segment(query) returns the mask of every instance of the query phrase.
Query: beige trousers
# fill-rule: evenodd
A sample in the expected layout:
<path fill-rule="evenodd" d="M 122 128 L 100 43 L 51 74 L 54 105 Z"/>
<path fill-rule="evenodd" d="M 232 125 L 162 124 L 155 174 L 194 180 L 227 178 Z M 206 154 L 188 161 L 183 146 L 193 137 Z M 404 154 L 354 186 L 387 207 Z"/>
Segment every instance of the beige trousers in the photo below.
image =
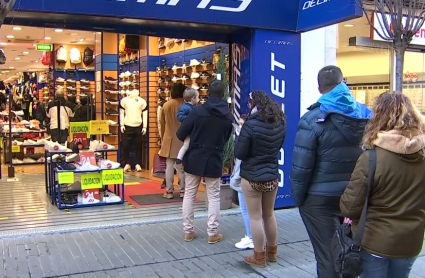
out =
<path fill-rule="evenodd" d="M 209 236 L 214 236 L 218 234 L 218 230 L 220 210 L 220 178 L 205 178 L 205 184 L 206 192 L 208 200 L 208 227 L 207 231 Z M 194 231 L 193 223 L 194 217 L 194 204 L 198 190 L 201 179 L 201 177 L 197 176 L 187 173 L 185 173 L 186 186 L 185 191 L 185 195 L 183 201 L 183 224 L 185 233 L 190 233 Z"/>
<path fill-rule="evenodd" d="M 167 158 L 166 161 L 166 170 L 165 177 L 166 183 L 167 193 L 173 194 L 174 192 L 174 170 L 175 172 L 174 164 L 176 160 L 176 159 L 171 158 Z M 185 174 L 178 171 L 177 170 L 179 181 L 179 190 L 181 193 L 185 193 Z"/>

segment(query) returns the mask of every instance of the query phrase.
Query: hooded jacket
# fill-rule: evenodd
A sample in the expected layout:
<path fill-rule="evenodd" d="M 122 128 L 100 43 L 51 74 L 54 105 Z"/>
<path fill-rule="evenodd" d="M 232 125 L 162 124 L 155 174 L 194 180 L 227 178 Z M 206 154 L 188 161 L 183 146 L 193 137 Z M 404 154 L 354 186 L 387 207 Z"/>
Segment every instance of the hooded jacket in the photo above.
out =
<path fill-rule="evenodd" d="M 364 233 L 361 246 L 369 253 L 386 258 L 410 258 L 419 254 L 423 245 L 425 221 L 425 161 L 424 157 L 425 135 L 412 131 L 392 131 L 380 132 L 373 144 L 376 150 L 377 158 L 376 169 L 374 177 L 374 184 L 370 195 Z M 365 152 L 359 157 L 350 181 L 340 201 L 340 208 L 344 216 L 349 217 L 353 222 L 352 229 L 355 234 L 368 191 L 369 152 Z"/>
<path fill-rule="evenodd" d="M 341 83 L 328 93 L 323 95 L 316 104 L 312 105 L 309 110 L 299 121 L 292 161 L 292 170 L 290 175 L 292 196 L 296 206 L 302 206 L 307 194 L 340 197 L 348 184 L 351 174 L 362 151 L 360 144 L 366 124 L 372 114 L 369 108 L 356 101 L 345 84 Z"/>
<path fill-rule="evenodd" d="M 223 156 L 224 146 L 229 139 L 233 128 L 232 123 L 233 119 L 226 101 L 217 97 L 210 97 L 204 105 L 194 107 L 193 109 L 182 123 L 177 132 L 178 139 L 182 141 L 188 136 L 191 138 L 189 148 L 184 157 L 183 164 L 185 171 L 190 174 L 203 177 L 214 178 L 218 178 L 222 176 L 223 170 Z"/>

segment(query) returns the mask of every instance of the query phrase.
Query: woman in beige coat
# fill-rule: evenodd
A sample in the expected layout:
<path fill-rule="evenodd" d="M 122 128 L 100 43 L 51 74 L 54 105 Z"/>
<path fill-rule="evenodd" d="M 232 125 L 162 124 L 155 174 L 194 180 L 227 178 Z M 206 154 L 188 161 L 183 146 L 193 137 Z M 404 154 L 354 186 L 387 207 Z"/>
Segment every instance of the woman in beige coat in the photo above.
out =
<path fill-rule="evenodd" d="M 160 121 L 161 135 L 162 141 L 159 156 L 166 158 L 166 171 L 165 175 L 166 183 L 166 193 L 162 194 L 164 198 L 170 199 L 174 199 L 174 164 L 177 158 L 178 153 L 183 144 L 184 143 L 177 138 L 176 133 L 181 124 L 177 119 L 177 112 L 179 108 L 183 103 L 183 93 L 186 88 L 187 87 L 180 83 L 176 83 L 171 86 L 171 99 L 165 103 L 161 112 Z M 185 181 L 183 172 L 178 172 L 179 178 L 179 185 L 180 197 L 184 198 Z"/>

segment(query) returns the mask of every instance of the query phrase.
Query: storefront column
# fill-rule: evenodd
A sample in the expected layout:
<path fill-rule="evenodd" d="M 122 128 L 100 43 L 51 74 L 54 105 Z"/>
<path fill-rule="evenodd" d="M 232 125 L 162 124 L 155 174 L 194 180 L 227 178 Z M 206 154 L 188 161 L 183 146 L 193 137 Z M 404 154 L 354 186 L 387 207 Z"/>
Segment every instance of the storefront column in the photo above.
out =
<path fill-rule="evenodd" d="M 328 65 L 336 65 L 337 35 L 338 27 L 339 26 L 335 25 L 319 29 L 301 34 L 301 102 L 300 117 L 307 111 L 307 108 L 317 101 L 320 96 L 318 89 L 317 76 L 320 69 Z"/>

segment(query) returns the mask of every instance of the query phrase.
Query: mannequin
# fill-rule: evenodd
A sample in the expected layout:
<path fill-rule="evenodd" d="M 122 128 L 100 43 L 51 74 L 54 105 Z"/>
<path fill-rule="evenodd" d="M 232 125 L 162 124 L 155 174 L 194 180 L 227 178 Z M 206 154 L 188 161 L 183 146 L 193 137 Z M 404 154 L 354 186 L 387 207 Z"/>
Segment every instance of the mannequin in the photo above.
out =
<path fill-rule="evenodd" d="M 141 164 L 142 135 L 146 135 L 148 119 L 147 102 L 139 96 L 139 90 L 133 90 L 128 93 L 129 94 L 120 101 L 120 128 L 123 135 L 123 154 L 125 166 L 123 171 L 127 172 L 131 170 L 130 161 L 130 149 L 134 147 L 138 162 L 135 167 L 135 170 L 139 172 L 142 171 Z"/>

